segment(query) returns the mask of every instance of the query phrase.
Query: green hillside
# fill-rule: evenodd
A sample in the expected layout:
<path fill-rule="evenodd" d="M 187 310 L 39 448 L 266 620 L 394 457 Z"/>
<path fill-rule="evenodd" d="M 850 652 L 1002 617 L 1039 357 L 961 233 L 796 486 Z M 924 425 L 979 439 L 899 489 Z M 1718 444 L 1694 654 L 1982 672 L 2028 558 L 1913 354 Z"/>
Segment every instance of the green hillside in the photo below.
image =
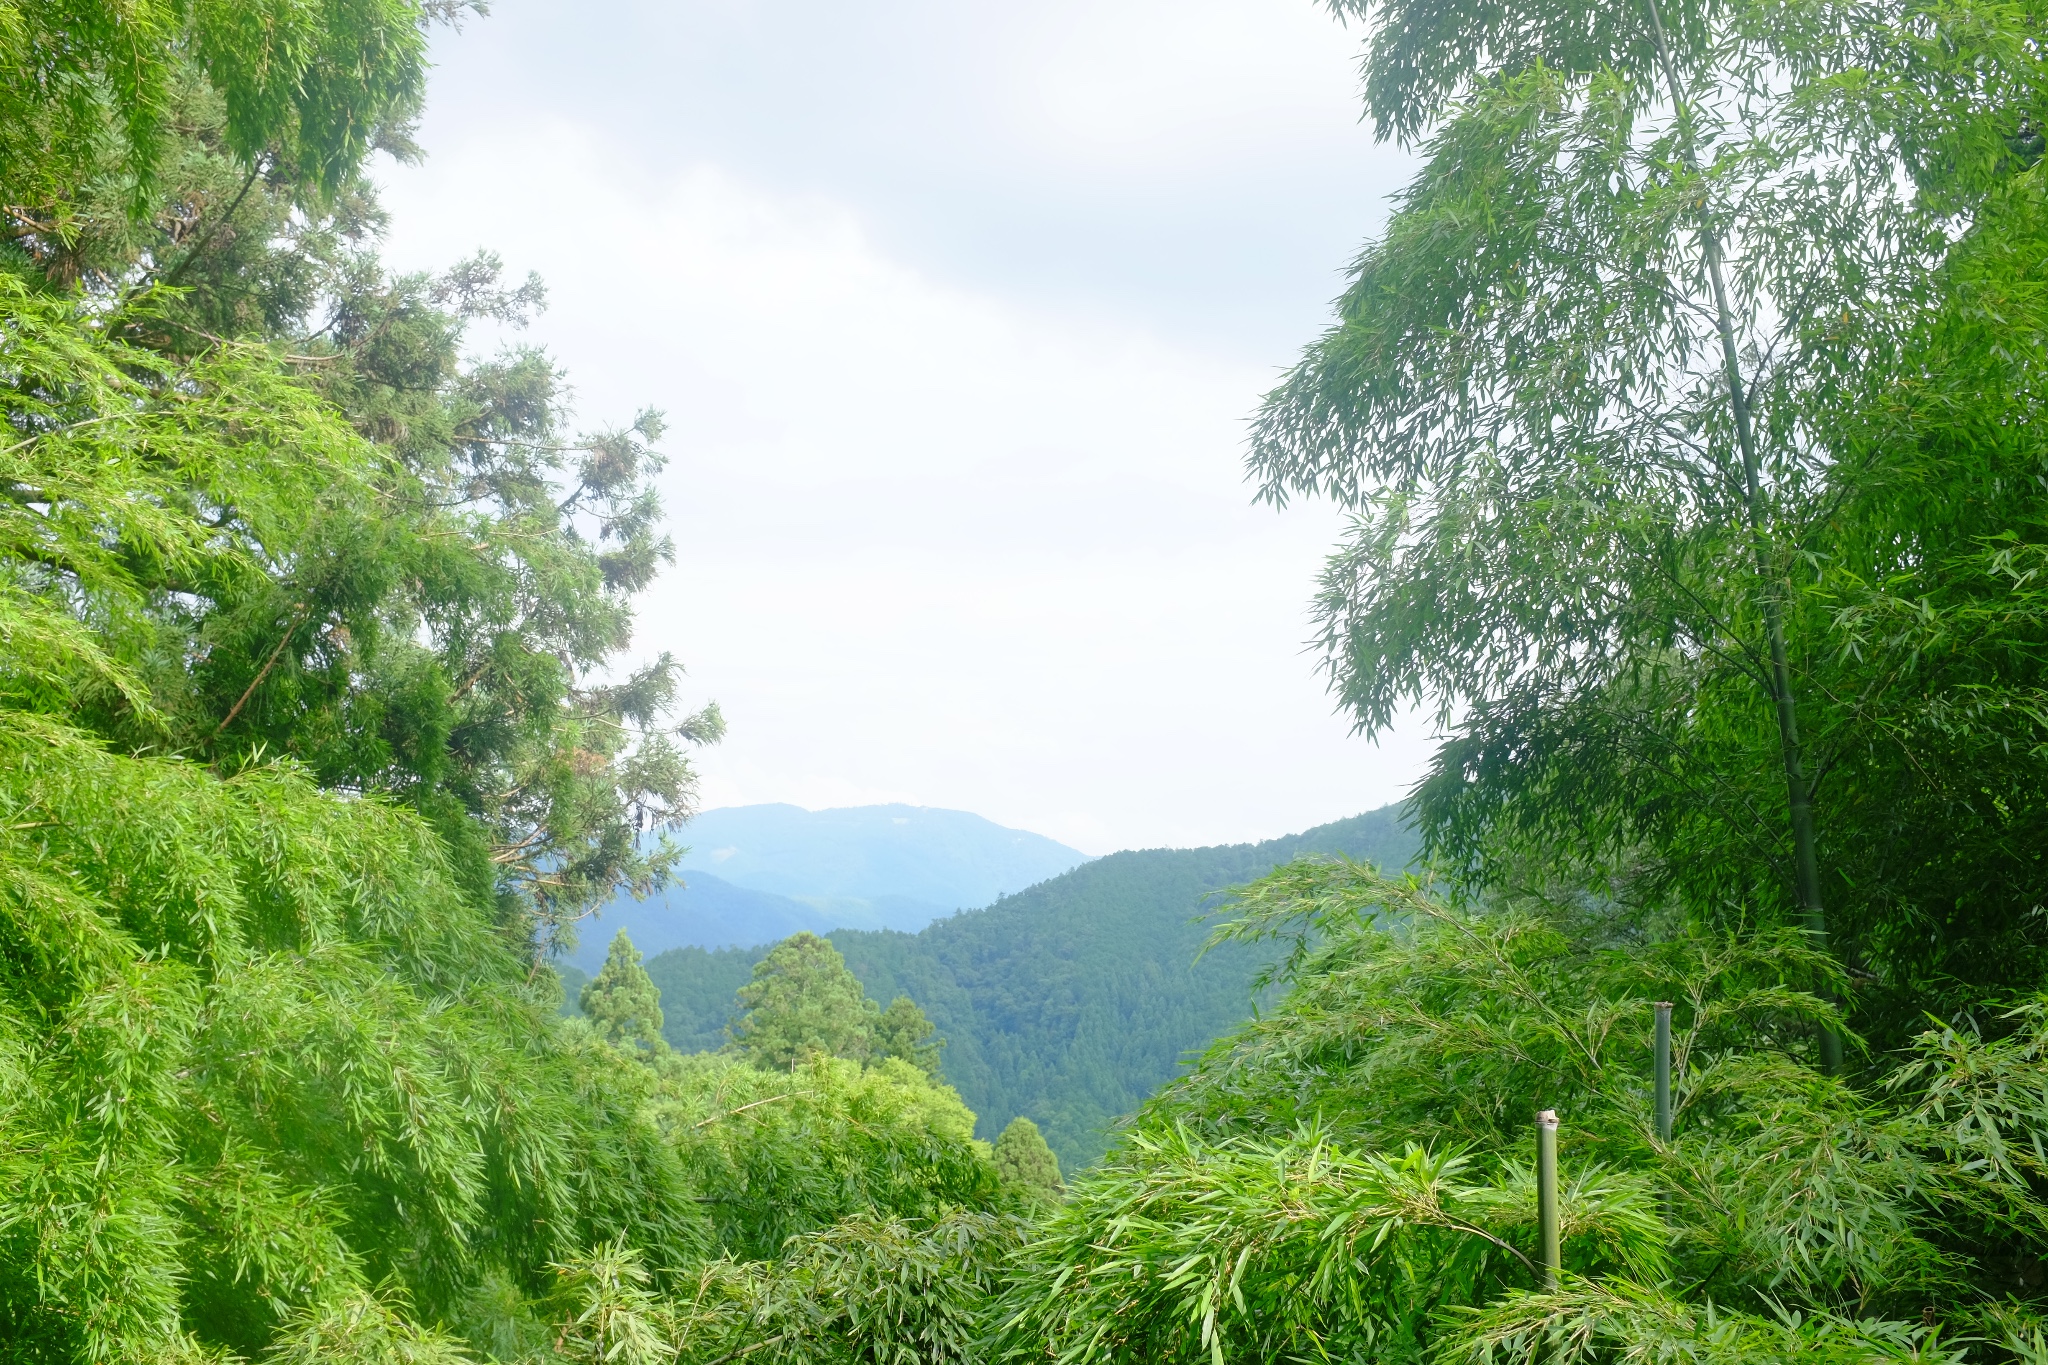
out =
<path fill-rule="evenodd" d="M 874 999 L 908 994 L 922 1006 L 948 1040 L 945 1073 L 979 1117 L 979 1135 L 992 1140 L 1018 1114 L 1035 1119 L 1069 1171 L 1101 1155 L 1106 1127 L 1135 1108 L 1175 1071 L 1182 1058 L 1250 1014 L 1249 980 L 1263 960 L 1257 950 L 1235 945 L 1194 961 L 1207 930 L 1195 920 L 1210 893 L 1249 880 L 1302 853 L 1340 853 L 1394 867 L 1412 858 L 1416 839 L 1392 806 L 1292 836 L 1256 844 L 1122 852 L 1093 861 L 988 906 L 935 922 L 918 933 L 839 931 L 830 936 Z M 686 1052 L 719 1046 L 738 989 L 766 948 L 713 951 L 687 947 L 655 956 L 645 966 L 661 991 L 667 1040 Z"/>

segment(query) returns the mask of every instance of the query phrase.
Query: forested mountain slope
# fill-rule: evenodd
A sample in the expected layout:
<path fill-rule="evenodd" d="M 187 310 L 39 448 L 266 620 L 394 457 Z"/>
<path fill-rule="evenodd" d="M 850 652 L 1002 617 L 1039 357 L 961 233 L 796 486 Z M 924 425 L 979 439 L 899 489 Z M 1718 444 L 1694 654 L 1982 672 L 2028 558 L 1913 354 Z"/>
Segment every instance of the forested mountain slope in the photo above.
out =
<path fill-rule="evenodd" d="M 909 995 L 924 1009 L 946 1038 L 945 1073 L 980 1118 L 979 1135 L 991 1139 L 1019 1114 L 1035 1119 L 1069 1171 L 1095 1159 L 1104 1148 L 1103 1130 L 1173 1075 L 1180 1060 L 1250 1014 L 1249 979 L 1265 959 L 1260 949 L 1234 945 L 1195 960 L 1208 930 L 1195 920 L 1210 893 L 1262 876 L 1278 864 L 1304 853 L 1344 854 L 1392 868 L 1405 865 L 1415 852 L 1415 838 L 1392 807 L 1258 844 L 1122 852 L 1098 859 L 986 907 L 937 921 L 918 933 L 840 931 L 830 935 L 873 999 Z M 661 990 L 667 1040 L 686 1052 L 719 1046 L 736 992 L 766 949 L 707 951 L 691 948 L 651 957 L 646 968 Z"/>
<path fill-rule="evenodd" d="M 847 922 L 845 918 L 793 898 L 733 884 L 712 874 L 691 870 L 682 884 L 674 884 L 641 900 L 622 893 L 581 925 L 576 948 L 561 956 L 558 966 L 584 974 L 594 974 L 605 960 L 610 941 L 622 929 L 643 953 L 651 955 L 688 947 L 764 947 L 803 930 L 823 934 Z"/>

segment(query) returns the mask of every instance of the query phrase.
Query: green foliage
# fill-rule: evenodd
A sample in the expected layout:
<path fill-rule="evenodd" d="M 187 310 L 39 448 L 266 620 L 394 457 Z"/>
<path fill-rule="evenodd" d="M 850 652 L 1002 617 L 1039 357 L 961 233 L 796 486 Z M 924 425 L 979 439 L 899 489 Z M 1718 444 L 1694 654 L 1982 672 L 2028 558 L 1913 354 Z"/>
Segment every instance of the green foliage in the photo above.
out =
<path fill-rule="evenodd" d="M 1401 807 L 1395 806 L 1263 844 L 1119 853 L 1095 860 L 986 908 L 937 921 L 919 933 L 836 931 L 831 937 L 871 999 L 906 995 L 917 1001 L 946 1038 L 945 1074 L 980 1117 L 980 1134 L 992 1140 L 1012 1118 L 1030 1113 L 1068 1171 L 1089 1164 L 1103 1152 L 1110 1128 L 1177 1072 L 1183 1059 L 1247 1017 L 1255 1000 L 1251 980 L 1270 955 L 1263 945 L 1229 944 L 1197 959 L 1207 930 L 1197 921 L 1212 895 L 1305 853 L 1340 853 L 1395 868 L 1408 864 L 1417 847 Z M 681 1052 L 717 1047 L 737 989 L 762 951 L 685 948 L 654 956 L 647 969 L 661 992 L 669 1042 Z"/>
<path fill-rule="evenodd" d="M 595 688 L 577 681 L 624 645 L 630 599 L 660 556 L 639 436 L 582 451 L 583 466 L 521 445 L 551 439 L 553 371 L 524 361 L 487 382 L 453 368 L 461 321 L 425 281 L 400 282 L 360 344 L 333 328 L 319 358 L 193 331 L 197 294 L 150 288 L 146 253 L 120 293 L 53 290 L 103 239 L 18 237 L 43 279 L 0 273 L 0 474 L 0 1071 L 0 1336 L 12 1359 L 169 1359 L 273 1351 L 279 1358 L 456 1359 L 456 1344 L 424 1324 L 516 1322 L 555 1262 L 621 1236 L 665 1266 L 701 1257 L 713 1234 L 680 1161 L 648 1115 L 654 1078 L 613 1050 L 557 1029 L 557 986 L 533 954 L 575 906 L 661 865 L 635 851 L 637 830 L 682 813 L 689 777 L 673 748 L 638 738 L 662 705 L 662 672 Z M 446 426 L 504 453 L 464 464 L 433 460 L 432 423 L 379 420 L 401 404 L 483 426 Z M 374 271 L 332 296 L 346 313 L 385 284 Z M 282 182 L 251 203 L 288 217 L 293 193 Z M 590 475 L 560 502 L 553 471 L 581 467 Z M 424 371 L 370 354 L 403 341 Z M 482 266 L 464 275 L 474 303 L 493 288 Z"/>
<path fill-rule="evenodd" d="M 13 438 L 0 455 L 10 494 L 0 505 L 0 605 L 9 647 L 0 667 L 0 700 L 13 706 L 103 715 L 144 739 L 162 740 L 173 724 L 160 691 L 144 682 L 161 642 L 150 618 L 148 586 L 174 584 L 185 594 L 230 594 L 265 581 L 265 562 L 285 545 L 307 539 L 327 517 L 372 517 L 382 460 L 335 414 L 254 348 L 227 347 L 184 364 L 119 340 L 119 322 L 82 302 L 37 297 L 12 278 L 0 275 L 0 411 Z"/>
<path fill-rule="evenodd" d="M 433 0 L 0 2 L 0 1197 L 0 1356 L 25 1361 L 963 1362 L 998 1354 L 1042 1360 L 1831 1361 L 2047 1360 L 2048 941 L 2042 927 L 2044 659 L 2041 379 L 2048 364 L 2048 87 L 2037 4 L 1484 5 L 1338 0 L 1368 21 L 1367 105 L 1382 131 L 1423 144 L 1424 170 L 1356 271 L 1337 325 L 1266 404 L 1252 459 L 1268 497 L 1333 494 L 1358 515 L 1323 584 L 1324 637 L 1340 696 L 1368 730 L 1422 700 L 1453 727 L 1416 807 L 1456 897 L 1346 861 L 1290 863 L 1248 888 L 1190 970 L 1203 895 L 1316 850 L 1406 864 L 1414 847 L 1394 810 L 1258 847 L 1117 855 L 919 935 L 846 934 L 703 963 L 733 974 L 714 992 L 620 938 L 570 1021 L 547 961 L 591 905 L 664 879 L 694 790 L 683 747 L 718 737 L 715 707 L 676 723 L 674 660 L 622 670 L 636 598 L 671 556 L 654 491 L 661 419 L 573 435 L 560 373 L 535 350 L 461 361 L 470 322 L 521 323 L 542 299 L 483 255 L 440 276 L 390 276 L 367 248 L 383 218 L 358 166 L 373 145 L 406 155 Z M 1529 1116 L 1564 1114 L 1564 1275 L 1537 1274 Z M 1053 1147 L 1092 1158 L 1110 1121 L 1224 1024 L 1240 1025 L 1155 1098 L 1064 1200 Z M 1675 1001 L 1676 1131 L 1652 1127 L 1647 1052 L 1653 999 Z M 1843 958 L 1783 924 L 1819 850 Z M 1002 1133 L 992 1153 L 937 1065 L 941 1024 L 963 1085 Z M 729 1052 L 678 1056 L 657 1040 L 715 1029 L 738 988 Z M 1853 1078 L 1818 1066 L 1827 1038 L 1850 1043 Z"/>
<path fill-rule="evenodd" d="M 643 1115 L 635 1076 L 554 1040 L 549 999 L 449 875 L 438 838 L 412 815 L 373 799 L 325 796 L 289 769 L 253 768 L 226 781 L 188 762 L 116 755 L 52 720 L 0 712 L 0 943 L 4 943 L 0 1047 L 10 1069 L 0 1127 L 6 1134 L 0 1220 L 0 1314 L 10 1337 L 51 1358 L 116 1359 L 161 1350 L 182 1331 L 246 1352 L 260 1348 L 296 1309 L 319 1315 L 371 1284 L 393 1280 L 427 1313 L 458 1303 L 489 1266 L 532 1277 L 549 1260 L 621 1231 L 670 1260 L 690 1255 L 707 1237 L 676 1158 Z"/>
<path fill-rule="evenodd" d="M 2048 1247 L 2031 1146 L 2012 1139 L 2042 1123 L 2048 1010 L 2031 1003 L 2007 1019 L 2002 1040 L 1952 1028 L 1928 1033 L 1879 1099 L 1862 1096 L 1814 1065 L 1816 1034 L 1832 1024 L 1833 967 L 1789 932 L 1695 933 L 1621 950 L 1523 907 L 1472 916 L 1350 863 L 1301 863 L 1249 889 L 1223 936 L 1284 939 L 1285 1002 L 1212 1050 L 1190 1076 L 1164 1091 L 1031 1246 L 1012 1287 L 1006 1333 L 1012 1352 L 1070 1361 L 1293 1358 L 1578 1359 L 1780 1359 L 1794 1347 L 1824 1359 L 1893 1359 L 1990 1329 L 1979 1305 L 2032 1290 L 2013 1271 Z M 1541 1107 L 1561 1113 L 1565 1283 L 1558 1293 L 1537 1292 L 1532 1116 Z M 1648 1093 L 1651 1000 L 1673 1000 L 1677 1125 L 1669 1145 L 1654 1136 Z"/>
<path fill-rule="evenodd" d="M 863 1061 L 875 1053 L 873 1031 L 875 1008 L 837 950 L 829 941 L 807 932 L 796 934 L 775 945 L 754 967 L 752 980 L 737 993 L 741 1012 L 732 1029 L 734 1050 L 760 1067 L 786 1071 L 808 1056 L 821 1055 Z"/>
<path fill-rule="evenodd" d="M 523 321 L 539 286 L 503 287 L 487 256 L 438 277 L 389 278 L 361 244 L 382 220 L 354 167 L 374 140 L 401 151 L 420 76 L 422 6 L 373 1 L 315 6 L 0 6 L 0 198 L 9 206 L 0 283 L 0 1132 L 0 1356 L 27 1361 L 669 1359 L 685 1326 L 671 1293 L 718 1251 L 777 1257 L 794 1232 L 809 1238 L 789 1269 L 712 1261 L 773 1293 L 834 1358 L 959 1358 L 976 1332 L 1011 1225 L 987 1214 L 998 1182 L 959 1097 L 937 1085 L 931 1024 L 909 1003 L 861 1013 L 877 1066 L 819 1058 L 774 1077 L 726 1059 L 690 1067 L 661 1053 L 658 1000 L 628 941 L 579 996 L 593 1024 L 563 1023 L 547 955 L 591 903 L 662 879 L 676 850 L 641 837 L 688 814 L 693 780 L 679 746 L 717 738 L 716 708 L 664 725 L 679 675 L 671 659 L 621 671 L 634 600 L 669 556 L 652 490 L 661 421 L 567 439 L 561 375 L 534 351 L 458 364 L 468 321 Z M 766 1082 L 797 1090 L 761 1109 L 732 1096 Z"/>
<path fill-rule="evenodd" d="M 1018 1224 L 986 1213 L 954 1212 L 929 1221 L 858 1216 L 834 1228 L 794 1240 L 778 1263 L 711 1261 L 699 1267 L 675 1295 L 663 1297 L 649 1291 L 650 1277 L 636 1257 L 615 1247 L 562 1268 L 557 1359 L 637 1365 L 681 1359 L 715 1365 L 744 1357 L 780 1365 L 959 1365 L 980 1358 L 975 1348 L 984 1337 L 1003 1258 L 1018 1244 Z"/>
<path fill-rule="evenodd" d="M 1277 1145 L 1244 1140 L 1208 1145 L 1182 1131 L 1133 1136 L 1109 1169 L 1081 1186 L 1077 1212 L 1056 1218 L 1033 1250 L 1037 1262 L 1011 1289 L 1021 1306 L 1009 1329 L 1022 1342 L 1046 1339 L 1057 1360 L 1286 1359 L 1327 1352 L 1336 1358 L 1404 1359 L 1418 1355 L 1442 1305 L 1479 1301 L 1533 1277 L 1536 1190 L 1527 1169 L 1504 1168 L 1491 1179 L 1479 1178 L 1467 1159 L 1410 1146 L 1400 1157 L 1351 1156 L 1309 1135 Z M 1570 1253 L 1620 1268 L 1662 1269 L 1665 1229 L 1643 1184 L 1597 1173 L 1573 1182 L 1562 1200 Z"/>
<path fill-rule="evenodd" d="M 907 1063 L 890 1058 L 870 1067 L 813 1052 L 794 1068 L 770 1073 L 724 1055 L 669 1056 L 658 1065 L 664 1085 L 652 1112 L 690 1172 L 722 1246 L 741 1258 L 772 1259 L 787 1239 L 866 1213 L 908 1218 L 934 1217 L 948 1207 L 987 1208 L 996 1194 L 996 1175 L 986 1146 L 973 1139 L 974 1117 L 954 1091 Z"/>
<path fill-rule="evenodd" d="M 606 962 L 598 975 L 580 988 L 577 1001 L 582 1014 L 590 1020 L 600 1036 L 608 1042 L 659 1049 L 666 1046 L 661 1037 L 662 1019 L 658 993 L 642 967 L 640 956 L 623 929 L 613 939 Z"/>
<path fill-rule="evenodd" d="M 290 755 L 326 787 L 387 791 L 428 816 L 449 842 L 459 877 L 548 951 L 588 909 L 622 887 L 644 894 L 665 879 L 677 850 L 648 835 L 688 816 L 695 783 L 682 749 L 721 732 L 716 707 L 672 719 L 680 669 L 667 655 L 623 669 L 634 600 L 670 555 L 655 494 L 660 416 L 644 412 L 627 427 L 578 434 L 569 429 L 564 376 L 530 347 L 463 363 L 465 328 L 479 318 L 520 326 L 544 296 L 537 278 L 509 288 L 487 254 L 435 276 L 388 276 L 367 246 L 384 224 L 373 190 L 353 169 L 369 136 L 401 154 L 429 16 L 453 20 L 464 6 L 444 0 L 343 0 L 269 10 L 229 5 L 41 6 L 26 27 L 0 22 L 0 46 L 90 103 L 120 92 L 71 79 L 115 49 L 156 72 L 158 152 L 152 177 L 58 175 L 57 201 L 13 198 L 0 263 L 53 309 L 22 323 L 44 338 L 69 306 L 69 351 L 12 382 L 7 411 L 20 435 L 67 442 L 104 477 L 150 472 L 248 555 L 254 573 L 143 558 L 128 564 L 122 627 L 162 725 L 140 729 L 126 709 L 79 710 L 75 718 L 122 746 L 155 745 L 231 766 L 261 756 Z M 326 423 L 308 454 L 324 458 L 353 435 L 354 478 L 290 486 L 321 458 L 179 488 L 207 470 L 152 469 L 136 442 L 163 443 L 175 409 L 248 418 L 224 443 L 254 452 Z M 70 381 L 72 364 L 128 373 L 151 399 L 139 422 L 118 408 L 119 385 Z M 119 146 L 62 141 L 43 157 L 124 158 Z M 68 566 L 56 565 L 45 590 L 68 591 Z M 10 348 L 27 360 L 41 342 L 17 337 Z"/>
<path fill-rule="evenodd" d="M 1065 1191 L 1057 1158 L 1034 1123 L 1020 1115 L 1004 1128 L 994 1144 L 993 1157 L 998 1178 L 1006 1194 L 1021 1206 L 1034 1211 L 1048 1210 L 1063 1200 Z"/>
<path fill-rule="evenodd" d="M 672 1334 L 667 1308 L 652 1288 L 652 1277 L 637 1254 L 620 1241 L 597 1247 L 590 1255 L 555 1267 L 559 1279 L 554 1301 L 561 1319 L 553 1353 L 560 1359 L 600 1365 L 654 1365 L 675 1359 L 669 1340 Z"/>
<path fill-rule="evenodd" d="M 675 824 L 689 811 L 695 778 L 677 745 L 717 738 L 716 709 L 665 726 L 679 673 L 666 656 L 617 682 L 589 682 L 628 642 L 632 600 L 666 552 L 647 482 L 660 463 L 643 445 L 654 421 L 566 454 L 555 444 L 557 375 L 531 354 L 463 373 L 454 366 L 462 319 L 432 305 L 437 285 L 415 279 L 335 305 L 364 315 L 335 335 L 316 386 L 256 345 L 213 344 L 189 359 L 142 344 L 177 324 L 178 300 L 159 293 L 120 309 L 38 296 L 3 277 L 0 407 L 19 436 L 5 451 L 15 496 L 1 512 L 8 620 L 34 608 L 34 623 L 14 623 L 5 682 L 27 706 L 59 707 L 123 746 L 159 745 L 230 766 L 271 754 L 296 758 L 325 786 L 385 790 L 426 814 L 449 841 L 457 875 L 545 950 L 621 882 L 646 890 L 668 873 L 673 847 L 640 848 L 642 830 Z M 478 266 L 463 276 L 472 295 L 489 293 L 493 276 Z M 363 429 L 404 433 L 398 448 L 365 439 Z M 323 396 L 353 403 L 356 430 Z"/>
<path fill-rule="evenodd" d="M 665 1021 L 664 1036 L 673 1049 L 686 1053 L 717 1050 L 730 1042 L 738 991 L 752 979 L 753 970 L 772 945 L 758 947 L 709 950 L 693 946 L 667 950 L 646 960 L 645 968 L 659 991 Z"/>
<path fill-rule="evenodd" d="M 1019 1224 L 988 1213 L 954 1213 L 929 1221 L 858 1218 L 794 1244 L 787 1259 L 777 1267 L 716 1265 L 705 1268 L 696 1295 L 685 1302 L 678 1347 L 698 1359 L 720 1359 L 712 1352 L 754 1351 L 778 1365 L 957 1365 L 985 1358 L 978 1348 L 987 1335 L 1005 1258 L 1019 1243 Z"/>
<path fill-rule="evenodd" d="M 440 1332 L 422 1327 L 410 1320 L 402 1303 L 396 1305 L 359 1289 L 343 1297 L 319 1303 L 292 1314 L 264 1359 L 277 1365 L 319 1365 L 323 1362 L 343 1360 L 371 1365 L 464 1365 L 472 1359 L 457 1341 Z"/>

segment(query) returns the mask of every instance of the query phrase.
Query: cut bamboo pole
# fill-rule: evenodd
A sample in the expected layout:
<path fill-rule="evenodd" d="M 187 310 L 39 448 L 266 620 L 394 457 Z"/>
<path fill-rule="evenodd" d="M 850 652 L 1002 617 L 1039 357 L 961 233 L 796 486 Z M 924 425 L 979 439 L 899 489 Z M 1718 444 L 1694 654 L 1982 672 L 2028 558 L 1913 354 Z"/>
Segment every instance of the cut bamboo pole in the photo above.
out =
<path fill-rule="evenodd" d="M 1671 1019 L 1673 1006 L 1671 1002 L 1655 1002 L 1655 1070 L 1654 1074 L 1656 1129 L 1659 1141 L 1669 1144 L 1672 1134 L 1672 1056 Z"/>
<path fill-rule="evenodd" d="M 1544 1110 L 1537 1115 L 1538 1145 L 1537 1179 L 1542 1262 L 1545 1269 L 1546 1288 L 1553 1291 L 1559 1287 L 1561 1267 L 1561 1249 L 1557 1159 L 1558 1117 L 1554 1111 Z"/>
<path fill-rule="evenodd" d="M 1671 1002 L 1654 1002 L 1654 1086 L 1656 1134 L 1660 1142 L 1668 1148 L 1672 1133 L 1672 1097 Z M 1666 1223 L 1672 1219 L 1672 1198 L 1667 1188 L 1660 1198 L 1661 1211 Z"/>

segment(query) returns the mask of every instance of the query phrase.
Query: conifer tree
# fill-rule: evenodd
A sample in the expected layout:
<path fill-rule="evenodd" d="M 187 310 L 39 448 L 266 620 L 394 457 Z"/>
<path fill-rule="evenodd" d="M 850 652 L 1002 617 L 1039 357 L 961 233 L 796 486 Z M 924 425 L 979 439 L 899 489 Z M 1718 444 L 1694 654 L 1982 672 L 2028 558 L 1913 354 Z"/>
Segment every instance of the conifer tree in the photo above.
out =
<path fill-rule="evenodd" d="M 1056 1155 L 1045 1141 L 1035 1123 L 1027 1117 L 1017 1116 L 1005 1127 L 995 1143 L 994 1160 L 1002 1187 L 1010 1197 L 1026 1207 L 1044 1209 L 1056 1206 L 1064 1199 L 1065 1190 Z"/>
<path fill-rule="evenodd" d="M 780 942 L 756 965 L 752 980 L 737 993 L 743 1014 L 733 1027 L 735 1049 L 760 1067 L 786 1071 L 806 1054 L 819 1053 L 865 1062 L 872 1054 L 876 1013 L 862 986 L 831 942 L 805 931 Z"/>
<path fill-rule="evenodd" d="M 876 1057 L 896 1057 L 911 1064 L 935 1079 L 941 1079 L 940 1055 L 946 1041 L 937 1035 L 936 1027 L 910 997 L 898 995 L 873 1024 L 873 1052 Z"/>
<path fill-rule="evenodd" d="M 606 962 L 598 974 L 584 985 L 579 996 L 579 1006 L 604 1038 L 623 1045 L 642 1045 L 658 1052 L 667 1049 L 662 1037 L 663 1020 L 658 991 L 642 965 L 642 957 L 623 928 L 613 938 Z"/>

